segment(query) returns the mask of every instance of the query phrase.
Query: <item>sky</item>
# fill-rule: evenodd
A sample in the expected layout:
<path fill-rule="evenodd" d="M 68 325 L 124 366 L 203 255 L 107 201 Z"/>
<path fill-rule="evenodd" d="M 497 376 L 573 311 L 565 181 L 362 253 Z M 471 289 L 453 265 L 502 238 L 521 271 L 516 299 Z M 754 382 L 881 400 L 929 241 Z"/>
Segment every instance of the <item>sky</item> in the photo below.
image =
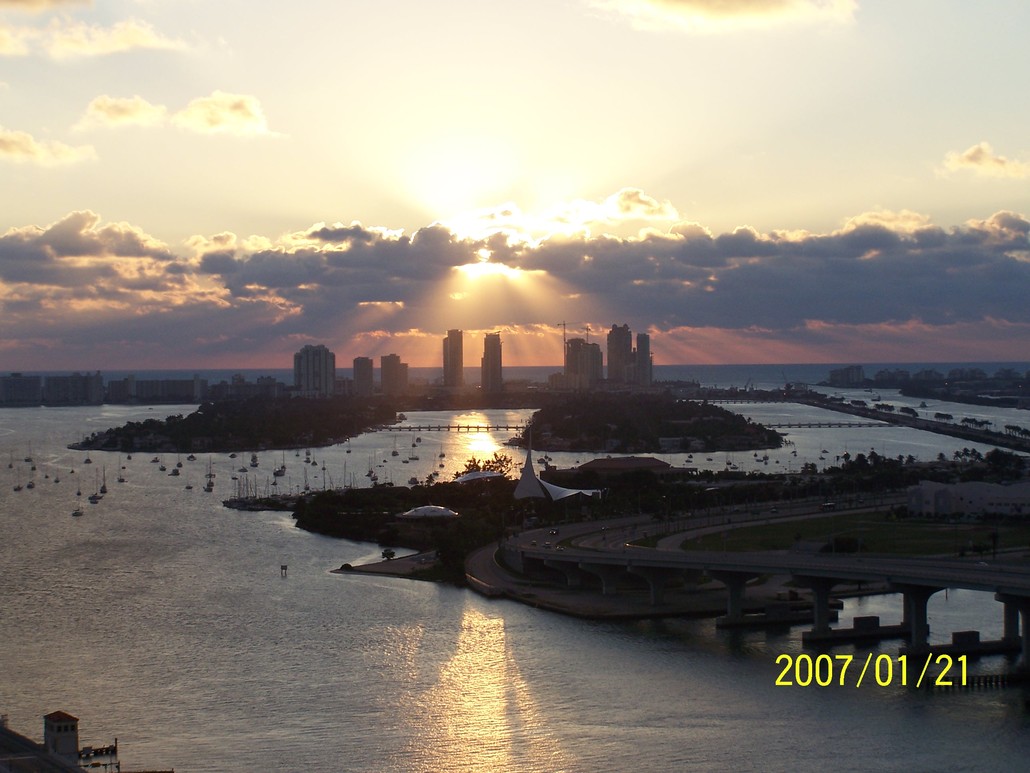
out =
<path fill-rule="evenodd" d="M 292 0 L 289 4 L 227 0 L 0 0 L 0 371 L 190 368 L 287 368 L 303 344 L 326 344 L 343 367 L 354 357 L 396 353 L 412 366 L 440 366 L 446 330 L 464 329 L 466 366 L 478 364 L 485 332 L 501 332 L 505 365 L 560 365 L 563 334 L 601 343 L 613 323 L 649 334 L 656 364 L 1030 361 L 1030 47 L 1030 4 L 1022 0 L 470 0 Z"/>

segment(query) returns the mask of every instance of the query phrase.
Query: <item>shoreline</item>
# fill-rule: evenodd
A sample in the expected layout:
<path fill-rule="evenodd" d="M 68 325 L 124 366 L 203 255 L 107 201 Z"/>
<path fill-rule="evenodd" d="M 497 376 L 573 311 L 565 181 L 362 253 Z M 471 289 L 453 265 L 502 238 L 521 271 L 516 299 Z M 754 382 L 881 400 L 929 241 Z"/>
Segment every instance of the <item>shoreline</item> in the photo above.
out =
<path fill-rule="evenodd" d="M 652 605 L 645 589 L 623 590 L 614 595 L 604 595 L 598 590 L 568 588 L 522 576 L 502 566 L 496 559 L 497 547 L 494 543 L 475 550 L 466 560 L 466 585 L 472 591 L 489 599 L 505 599 L 536 608 L 581 619 L 614 621 L 671 618 L 717 618 L 726 614 L 727 594 L 723 586 L 667 589 L 662 604 Z M 768 607 L 790 603 L 801 611 L 811 609 L 811 594 L 807 590 L 786 587 L 782 582 L 785 577 L 772 577 L 767 580 L 750 586 L 744 605 L 745 614 L 754 615 L 764 613 Z M 417 576 L 419 572 L 434 565 L 432 551 L 354 566 L 345 564 L 329 573 L 388 576 L 419 581 L 435 581 Z M 861 590 L 849 589 L 832 595 L 836 599 L 890 594 L 886 587 L 870 586 Z"/>

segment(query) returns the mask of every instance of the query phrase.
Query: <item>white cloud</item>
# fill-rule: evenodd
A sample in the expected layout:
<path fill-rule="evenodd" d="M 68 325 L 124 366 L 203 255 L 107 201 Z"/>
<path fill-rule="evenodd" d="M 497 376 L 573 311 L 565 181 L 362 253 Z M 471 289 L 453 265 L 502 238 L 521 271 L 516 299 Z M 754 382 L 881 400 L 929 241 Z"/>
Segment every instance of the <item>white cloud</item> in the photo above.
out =
<path fill-rule="evenodd" d="M 74 128 L 80 130 L 97 127 L 106 128 L 118 128 L 128 126 L 164 126 L 170 122 L 181 129 L 202 134 L 228 134 L 240 136 L 277 136 L 269 130 L 259 99 L 251 95 L 231 94 L 217 90 L 209 96 L 194 99 L 184 108 L 170 115 L 167 106 L 152 103 L 138 95 L 128 98 L 101 95 L 91 101 Z"/>
<path fill-rule="evenodd" d="M 0 26 L 0 56 L 28 56 L 41 51 L 57 61 L 110 55 L 140 49 L 181 50 L 187 47 L 185 42 L 167 37 L 159 33 L 147 22 L 131 19 L 117 22 L 111 28 L 62 18 L 52 20 L 47 27 Z"/>
<path fill-rule="evenodd" d="M 172 117 L 173 123 L 181 128 L 201 133 L 216 133 L 240 135 L 271 135 L 259 100 L 254 96 L 228 93 L 216 90 L 209 96 L 195 99 Z"/>
<path fill-rule="evenodd" d="M 92 5 L 91 0 L 0 0 L 0 10 L 7 8 L 12 8 L 18 10 L 23 10 L 34 12 L 73 5 Z"/>
<path fill-rule="evenodd" d="M 1009 159 L 995 153 L 991 145 L 985 140 L 960 153 L 952 151 L 946 154 L 944 161 L 944 169 L 949 172 L 966 170 L 981 176 L 989 177 L 1023 179 L 1030 178 L 1030 163 Z"/>
<path fill-rule="evenodd" d="M 0 56 L 24 56 L 30 53 L 32 42 L 39 35 L 36 31 L 28 28 L 0 27 Z"/>
<path fill-rule="evenodd" d="M 138 95 L 128 98 L 118 98 L 105 95 L 101 95 L 92 100 L 87 107 L 85 115 L 80 119 L 75 128 L 80 129 L 96 126 L 116 127 L 125 126 L 155 126 L 164 123 L 168 109 L 162 105 L 152 104 Z"/>
<path fill-rule="evenodd" d="M 93 147 L 88 145 L 75 147 L 56 141 L 39 141 L 27 132 L 3 129 L 0 125 L 0 159 L 18 163 L 27 163 L 42 166 L 55 166 L 71 164 L 96 159 L 96 153 Z"/>
<path fill-rule="evenodd" d="M 136 49 L 151 49 L 180 50 L 186 47 L 184 42 L 162 36 L 149 23 L 130 19 L 118 22 L 108 28 L 93 25 L 56 20 L 49 28 L 45 45 L 47 51 L 54 59 L 64 59 L 108 55 Z"/>

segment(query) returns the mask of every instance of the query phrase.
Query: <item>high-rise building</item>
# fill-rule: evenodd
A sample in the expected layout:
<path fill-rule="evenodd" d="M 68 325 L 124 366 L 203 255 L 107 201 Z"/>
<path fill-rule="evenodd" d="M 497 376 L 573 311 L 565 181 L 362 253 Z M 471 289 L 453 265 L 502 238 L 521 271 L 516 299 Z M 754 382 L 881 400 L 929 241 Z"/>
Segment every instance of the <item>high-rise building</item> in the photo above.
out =
<path fill-rule="evenodd" d="M 486 394 L 495 394 L 503 391 L 502 363 L 502 350 L 500 333 L 487 333 L 484 340 L 484 351 L 481 363 L 481 391 Z"/>
<path fill-rule="evenodd" d="M 335 386 L 335 354 L 323 345 L 306 345 L 294 355 L 294 386 L 298 396 L 309 397 L 328 397 L 334 394 Z"/>
<path fill-rule="evenodd" d="M 566 365 L 565 382 L 567 388 L 577 391 L 591 390 L 603 377 L 603 356 L 599 344 L 587 342 L 584 338 L 573 338 L 566 341 Z"/>
<path fill-rule="evenodd" d="M 49 405 L 63 405 L 102 404 L 104 397 L 104 388 L 103 379 L 99 371 L 94 374 L 83 375 L 78 373 L 64 376 L 47 376 L 44 381 L 43 396 L 44 402 Z"/>
<path fill-rule="evenodd" d="M 372 358 L 366 357 L 356 357 L 353 361 L 353 370 L 354 392 L 354 396 L 372 396 L 374 388 L 374 364 Z"/>
<path fill-rule="evenodd" d="M 455 329 L 448 331 L 447 335 L 443 342 L 443 364 L 444 386 L 456 388 L 464 385 L 463 360 L 463 331 Z"/>
<path fill-rule="evenodd" d="M 401 362 L 399 355 L 394 354 L 382 355 L 380 361 L 382 390 L 384 394 L 394 396 L 406 393 L 408 388 L 408 365 Z"/>
<path fill-rule="evenodd" d="M 638 387 L 650 387 L 653 380 L 653 365 L 650 347 L 650 338 L 648 333 L 638 333 L 636 337 L 636 349 L 633 356 L 634 364 L 634 375 L 633 380 Z"/>
<path fill-rule="evenodd" d="M 607 378 L 608 382 L 616 384 L 624 384 L 632 382 L 633 364 L 632 335 L 627 323 L 620 327 L 613 324 L 607 336 L 607 351 L 608 363 Z"/>

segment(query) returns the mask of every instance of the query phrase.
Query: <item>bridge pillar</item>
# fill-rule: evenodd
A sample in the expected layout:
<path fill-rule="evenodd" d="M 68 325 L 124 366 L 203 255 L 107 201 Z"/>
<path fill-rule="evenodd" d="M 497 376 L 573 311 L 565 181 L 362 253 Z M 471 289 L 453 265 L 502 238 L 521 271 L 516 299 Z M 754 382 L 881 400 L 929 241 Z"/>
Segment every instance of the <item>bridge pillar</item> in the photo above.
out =
<path fill-rule="evenodd" d="M 545 560 L 544 565 L 561 573 L 565 576 L 567 587 L 572 588 L 578 588 L 582 586 L 582 573 L 577 565 L 570 562 L 553 560 Z"/>
<path fill-rule="evenodd" d="M 623 567 L 614 565 L 600 564 L 592 564 L 584 562 L 579 562 L 578 567 L 584 571 L 596 576 L 600 579 L 602 586 L 602 595 L 616 595 L 617 591 L 617 581 L 624 571 Z"/>
<path fill-rule="evenodd" d="M 1012 641 L 1018 638 L 1021 640 L 1021 657 L 1019 668 L 1025 671 L 1030 669 L 1030 636 L 1027 635 L 1030 630 L 1030 598 L 997 594 L 995 598 L 1004 603 L 1004 639 Z M 1020 627 L 1023 633 L 1020 637 Z"/>
<path fill-rule="evenodd" d="M 831 617 L 830 612 L 830 597 L 832 589 L 838 582 L 832 578 L 804 576 L 795 575 L 795 579 L 800 583 L 811 589 L 813 596 L 813 627 L 811 631 L 812 636 L 816 637 L 827 634 L 830 630 Z"/>
<path fill-rule="evenodd" d="M 709 575 L 714 579 L 725 584 L 727 591 L 727 611 L 726 618 L 727 622 L 735 622 L 741 620 L 744 614 L 743 605 L 747 582 L 760 575 L 752 573 L 747 573 L 718 570 L 719 571 L 709 571 Z"/>
<path fill-rule="evenodd" d="M 1018 599 L 1000 594 L 995 594 L 995 599 L 1003 603 L 1003 641 L 1013 642 L 1019 639 L 1020 635 L 1020 609 Z"/>
<path fill-rule="evenodd" d="M 910 640 L 910 650 L 919 650 L 926 649 L 928 645 L 929 628 L 927 614 L 927 605 L 929 598 L 944 588 L 914 585 L 894 584 L 894 588 L 903 594 L 903 618 L 902 625 L 908 627 Z"/>
<path fill-rule="evenodd" d="M 668 580 L 677 574 L 677 571 L 652 567 L 635 567 L 631 565 L 627 568 L 629 572 L 643 578 L 648 584 L 650 592 L 651 604 L 655 606 L 660 605 L 664 599 L 664 591 Z"/>

